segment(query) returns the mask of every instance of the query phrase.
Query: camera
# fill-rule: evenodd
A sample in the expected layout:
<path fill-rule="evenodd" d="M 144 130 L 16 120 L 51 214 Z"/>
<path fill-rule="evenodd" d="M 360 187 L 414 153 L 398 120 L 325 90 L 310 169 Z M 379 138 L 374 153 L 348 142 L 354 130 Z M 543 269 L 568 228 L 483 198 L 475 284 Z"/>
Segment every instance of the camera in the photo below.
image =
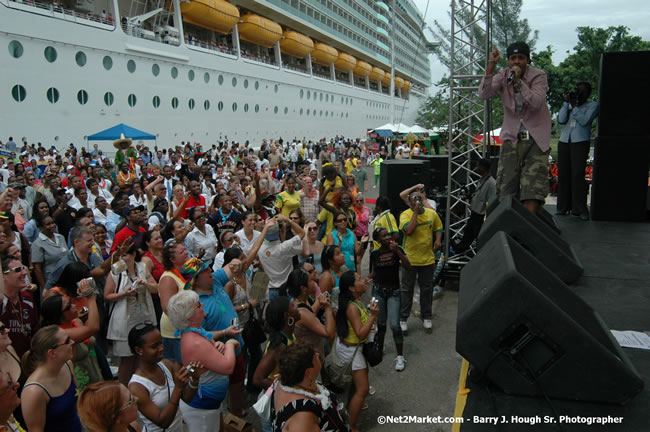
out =
<path fill-rule="evenodd" d="M 189 373 L 189 374 L 193 375 L 195 373 L 195 369 L 190 365 L 188 365 L 187 364 L 186 369 Z"/>

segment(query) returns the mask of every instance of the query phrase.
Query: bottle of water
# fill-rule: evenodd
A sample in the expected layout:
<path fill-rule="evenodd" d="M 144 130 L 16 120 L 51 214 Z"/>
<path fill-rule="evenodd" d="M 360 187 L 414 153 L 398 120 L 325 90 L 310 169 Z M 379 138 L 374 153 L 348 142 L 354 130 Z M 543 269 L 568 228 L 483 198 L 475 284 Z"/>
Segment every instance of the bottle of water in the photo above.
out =
<path fill-rule="evenodd" d="M 439 252 L 436 253 L 436 257 L 437 263 L 434 272 L 433 279 L 435 280 L 440 274 L 444 267 L 445 261 L 445 255 Z"/>

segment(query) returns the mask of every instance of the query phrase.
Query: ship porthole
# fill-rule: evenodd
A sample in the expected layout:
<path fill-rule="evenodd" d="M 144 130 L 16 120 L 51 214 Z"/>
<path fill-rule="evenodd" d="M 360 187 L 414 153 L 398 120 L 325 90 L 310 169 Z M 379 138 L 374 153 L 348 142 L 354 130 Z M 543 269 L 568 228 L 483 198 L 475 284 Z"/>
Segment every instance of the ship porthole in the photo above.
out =
<path fill-rule="evenodd" d="M 154 96 L 152 100 L 153 107 L 157 109 L 160 105 L 160 100 L 159 96 Z"/>
<path fill-rule="evenodd" d="M 14 58 L 20 58 L 23 54 L 24 53 L 24 49 L 22 45 L 19 41 L 13 40 L 9 43 L 8 47 L 10 55 Z"/>
<path fill-rule="evenodd" d="M 193 81 L 195 77 L 195 74 L 193 70 L 189 70 L 188 73 L 188 77 L 189 81 Z"/>
<path fill-rule="evenodd" d="M 171 104 L 173 109 L 177 109 L 178 107 L 178 99 L 177 97 L 173 97 L 171 101 Z"/>
<path fill-rule="evenodd" d="M 127 99 L 129 107 L 133 107 L 135 106 L 137 102 L 137 98 L 135 94 L 129 94 Z"/>
<path fill-rule="evenodd" d="M 47 46 L 44 51 L 44 56 L 45 58 L 48 62 L 53 63 L 57 58 L 57 52 L 55 48 L 50 46 Z"/>
<path fill-rule="evenodd" d="M 159 65 L 154 63 L 152 66 L 152 73 L 154 76 L 158 76 L 160 72 L 160 68 Z"/>
<path fill-rule="evenodd" d="M 77 94 L 77 98 L 80 105 L 85 105 L 88 101 L 88 95 L 87 91 L 83 90 L 79 90 L 79 91 Z"/>
<path fill-rule="evenodd" d="M 26 97 L 26 92 L 25 88 L 21 85 L 15 85 L 12 89 L 12 97 L 13 97 L 15 101 L 20 102 L 24 101 Z"/>
<path fill-rule="evenodd" d="M 209 83 L 210 79 L 210 74 L 207 72 L 205 72 L 204 75 L 204 81 L 206 84 Z"/>
<path fill-rule="evenodd" d="M 58 102 L 60 96 L 59 92 L 56 88 L 52 87 L 51 87 L 46 91 L 47 98 L 50 103 L 54 104 Z"/>
<path fill-rule="evenodd" d="M 210 104 L 209 100 L 205 100 L 204 103 L 204 108 L 207 112 L 210 108 Z"/>
<path fill-rule="evenodd" d="M 114 97 L 112 93 L 110 92 L 106 92 L 104 95 L 104 101 L 107 106 L 111 106 L 112 105 L 114 101 Z"/>
<path fill-rule="evenodd" d="M 195 108 L 195 103 L 194 99 L 189 99 L 188 104 L 189 109 L 192 110 Z"/>
<path fill-rule="evenodd" d="M 176 79 L 178 75 L 178 69 L 176 67 L 172 67 L 171 70 L 171 77 L 174 79 Z"/>
<path fill-rule="evenodd" d="M 237 79 L 238 78 L 234 77 L 232 79 L 232 86 L 235 87 L 237 86 Z"/>
<path fill-rule="evenodd" d="M 255 112 L 258 113 L 259 111 L 259 106 L 257 103 L 255 106 Z"/>
<path fill-rule="evenodd" d="M 87 58 L 84 52 L 80 51 L 78 51 L 75 56 L 75 58 L 77 65 L 81 67 L 85 66 L 86 62 L 87 62 Z"/>
<path fill-rule="evenodd" d="M 136 65 L 135 61 L 131 59 L 127 63 L 127 69 L 130 73 L 134 73 L 136 69 Z"/>
<path fill-rule="evenodd" d="M 222 75 L 219 75 L 218 80 L 218 84 L 221 85 L 223 84 L 224 79 Z"/>
<path fill-rule="evenodd" d="M 111 69 L 113 65 L 112 58 L 109 56 L 104 56 L 102 62 L 104 67 L 107 71 Z"/>

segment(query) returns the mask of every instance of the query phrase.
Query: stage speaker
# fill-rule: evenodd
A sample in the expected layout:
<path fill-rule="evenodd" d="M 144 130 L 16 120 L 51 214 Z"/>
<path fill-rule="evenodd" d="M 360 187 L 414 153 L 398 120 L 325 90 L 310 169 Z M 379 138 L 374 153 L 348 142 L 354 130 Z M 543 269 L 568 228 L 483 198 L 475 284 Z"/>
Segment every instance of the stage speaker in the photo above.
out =
<path fill-rule="evenodd" d="M 431 187 L 440 191 L 444 191 L 446 189 L 448 182 L 448 155 L 437 155 L 426 154 L 422 155 L 413 156 L 413 160 L 422 160 L 428 162 L 429 174 L 431 178 Z"/>
<path fill-rule="evenodd" d="M 383 162 L 381 166 L 380 183 L 380 189 L 379 194 L 386 196 L 390 199 L 392 207 L 392 212 L 399 222 L 399 214 L 408 208 L 405 202 L 400 199 L 399 194 L 402 190 L 417 184 L 422 183 L 427 191 L 431 190 L 431 177 L 429 171 L 429 166 L 427 162 L 422 160 L 405 159 L 399 160 L 392 159 Z"/>
<path fill-rule="evenodd" d="M 634 87 L 633 94 L 635 100 L 650 100 L 650 81 L 647 76 L 650 69 L 650 51 L 638 51 L 634 52 L 608 52 L 603 54 L 601 60 L 601 75 L 599 95 L 598 137 L 632 137 L 648 135 L 647 122 L 647 109 L 641 109 L 636 105 L 630 102 L 630 86 L 632 82 Z M 622 153 L 631 154 L 628 149 L 622 146 L 628 142 L 621 142 L 619 149 Z M 591 83 L 594 87 L 597 83 Z"/>
<path fill-rule="evenodd" d="M 504 231 L 517 241 L 550 270 L 566 283 L 571 283 L 577 280 L 584 271 L 580 261 L 572 247 L 555 231 L 538 216 L 534 215 L 521 204 L 519 200 L 512 197 L 502 199 L 499 204 L 491 213 L 484 223 L 477 239 L 477 244 L 480 250 L 498 231 Z"/>
<path fill-rule="evenodd" d="M 620 221 L 644 221 L 646 217 L 646 202 L 648 183 L 648 167 L 650 159 L 650 135 L 630 137 L 621 136 L 613 137 L 600 136 L 596 139 L 593 178 L 591 193 L 591 216 L 593 220 Z"/>
<path fill-rule="evenodd" d="M 536 213 L 539 218 L 545 223 L 554 231 L 558 234 L 561 234 L 561 229 L 554 216 L 546 210 L 543 206 L 539 206 Z M 486 216 L 489 217 L 492 212 L 498 207 L 500 201 L 496 201 L 496 200 L 489 204 L 486 210 Z"/>
<path fill-rule="evenodd" d="M 643 381 L 599 315 L 528 251 L 503 231 L 493 235 L 480 251 L 461 271 L 458 310 L 456 350 L 472 364 L 472 376 L 485 378 L 509 394 L 617 404 L 625 404 L 643 389 Z"/>

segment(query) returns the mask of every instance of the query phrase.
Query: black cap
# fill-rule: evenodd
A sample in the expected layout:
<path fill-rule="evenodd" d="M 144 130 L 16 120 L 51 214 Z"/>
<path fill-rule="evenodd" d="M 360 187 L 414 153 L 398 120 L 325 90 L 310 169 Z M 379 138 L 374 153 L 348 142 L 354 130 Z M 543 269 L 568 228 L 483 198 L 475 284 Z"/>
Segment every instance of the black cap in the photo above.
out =
<path fill-rule="evenodd" d="M 140 205 L 138 206 L 128 206 L 123 209 L 122 214 L 123 217 L 127 217 L 131 212 L 136 210 L 143 211 L 144 211 L 144 206 Z"/>
<path fill-rule="evenodd" d="M 528 45 L 524 42 L 515 42 L 508 46 L 507 51 L 507 56 L 508 60 L 513 54 L 525 54 L 530 60 L 530 49 Z"/>

